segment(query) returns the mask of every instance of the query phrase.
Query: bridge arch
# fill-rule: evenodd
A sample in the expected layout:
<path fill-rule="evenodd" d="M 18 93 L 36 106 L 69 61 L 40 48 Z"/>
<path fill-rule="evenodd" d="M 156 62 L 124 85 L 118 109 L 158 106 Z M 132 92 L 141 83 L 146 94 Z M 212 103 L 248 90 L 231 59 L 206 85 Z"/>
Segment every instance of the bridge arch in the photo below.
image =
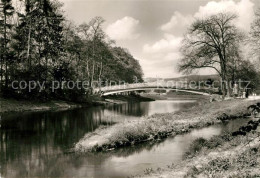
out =
<path fill-rule="evenodd" d="M 115 94 L 128 92 L 135 91 L 152 90 L 167 90 L 184 92 L 197 94 L 206 96 L 210 96 L 210 94 L 205 92 L 192 90 L 190 89 L 186 89 L 170 88 L 165 88 L 161 87 L 163 88 L 157 87 L 141 87 L 139 88 L 122 89 L 113 90 L 103 91 L 102 92 L 102 96 L 106 96 Z"/>

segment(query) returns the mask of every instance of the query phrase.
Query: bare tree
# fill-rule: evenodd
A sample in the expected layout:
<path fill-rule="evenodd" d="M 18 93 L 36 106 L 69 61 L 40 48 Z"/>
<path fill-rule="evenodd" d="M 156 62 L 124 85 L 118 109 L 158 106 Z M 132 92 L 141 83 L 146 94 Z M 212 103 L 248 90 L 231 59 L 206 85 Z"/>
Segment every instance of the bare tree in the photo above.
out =
<path fill-rule="evenodd" d="M 184 37 L 183 44 L 181 49 L 182 57 L 181 61 L 179 65 L 179 71 L 189 73 L 195 70 L 203 68 L 212 68 L 217 71 L 220 76 L 222 80 L 228 82 L 229 78 L 227 77 L 228 69 L 228 65 L 229 61 L 235 60 L 232 58 L 237 56 L 233 54 L 239 54 L 235 51 L 238 50 L 238 42 L 242 39 L 242 35 L 232 22 L 238 17 L 235 14 L 221 13 L 216 15 L 211 16 L 205 19 L 197 19 L 191 26 L 188 32 Z M 223 97 L 229 94 L 228 85 L 223 84 L 222 89 Z"/>
<path fill-rule="evenodd" d="M 89 39 L 90 37 L 90 26 L 88 24 L 84 23 L 80 25 L 79 26 L 77 29 L 78 32 L 80 37 L 85 40 L 87 41 L 91 39 Z"/>
<path fill-rule="evenodd" d="M 255 19 L 253 23 L 252 23 L 250 35 L 251 38 L 250 39 L 251 44 L 252 48 L 253 55 L 257 57 L 259 60 L 260 58 L 260 8 L 256 11 L 255 15 Z"/>
<path fill-rule="evenodd" d="M 97 42 L 100 41 L 101 41 L 105 38 L 105 34 L 102 29 L 102 26 L 105 21 L 102 17 L 95 17 L 88 24 L 90 29 L 91 35 L 90 35 L 92 39 L 92 53 L 93 65 L 91 78 L 90 85 L 92 88 L 92 83 L 94 79 L 95 71 L 95 60 L 97 60 L 98 55 L 96 51 Z"/>

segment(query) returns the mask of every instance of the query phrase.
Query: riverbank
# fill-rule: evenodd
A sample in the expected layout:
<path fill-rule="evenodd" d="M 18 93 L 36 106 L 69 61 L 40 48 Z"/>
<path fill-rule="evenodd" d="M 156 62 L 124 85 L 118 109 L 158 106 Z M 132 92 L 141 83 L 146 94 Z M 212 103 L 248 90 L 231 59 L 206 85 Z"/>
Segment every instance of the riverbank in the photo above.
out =
<path fill-rule="evenodd" d="M 146 93 L 142 94 L 141 96 L 148 98 L 151 98 L 155 100 L 198 100 L 202 101 L 209 100 L 209 96 L 207 96 L 191 93 L 186 92 L 182 92 L 178 91 L 179 92 L 171 91 L 166 94 L 157 94 L 157 95 Z"/>
<path fill-rule="evenodd" d="M 227 100 L 229 101 L 215 102 L 211 103 L 207 102 L 201 102 L 196 106 L 191 108 L 187 108 L 187 110 L 174 113 L 156 114 L 152 116 L 143 118 L 139 120 L 129 121 L 124 121 L 126 122 L 116 124 L 110 127 L 104 127 L 100 128 L 93 132 L 85 135 L 75 146 L 74 150 L 77 152 L 102 151 L 106 151 L 117 148 L 127 146 L 134 145 L 142 142 L 155 141 L 166 137 L 171 135 L 175 135 L 183 133 L 188 132 L 195 128 L 199 128 L 219 123 L 223 120 L 229 119 L 233 119 L 244 116 L 249 114 L 247 107 L 252 104 L 258 101 L 238 100 Z"/>
<path fill-rule="evenodd" d="M 260 126 L 254 131 L 249 132 L 246 136 L 232 136 L 232 133 L 228 133 L 224 135 L 215 136 L 208 140 L 202 139 L 204 138 L 199 138 L 192 143 L 191 146 L 185 156 L 184 160 L 178 164 L 174 165 L 170 165 L 166 168 L 158 168 L 157 170 L 149 169 L 144 175 L 136 177 L 150 177 L 148 178 L 157 177 L 165 178 L 168 177 L 212 177 L 260 177 Z"/>
<path fill-rule="evenodd" d="M 19 112 L 23 112 L 27 111 L 32 112 L 42 111 L 57 110 L 65 110 L 79 108 L 88 107 L 92 106 L 99 105 L 98 103 L 77 103 L 69 102 L 58 100 L 50 101 L 46 102 L 32 101 L 18 100 L 12 99 L 8 99 L 0 98 L 0 113 Z"/>
<path fill-rule="evenodd" d="M 26 112 L 24 111 L 33 112 L 43 111 L 58 110 L 68 110 L 72 109 L 90 107 L 103 105 L 108 104 L 119 104 L 129 102 L 155 101 L 154 100 L 154 99 L 144 97 L 137 95 L 131 95 L 127 96 L 121 95 L 117 95 L 113 96 L 108 96 L 100 98 L 98 96 L 90 98 L 90 101 L 85 103 L 78 103 L 59 100 L 53 100 L 45 102 L 35 101 L 18 100 L 14 99 L 7 99 L 0 97 L 0 113 L 19 112 Z"/>

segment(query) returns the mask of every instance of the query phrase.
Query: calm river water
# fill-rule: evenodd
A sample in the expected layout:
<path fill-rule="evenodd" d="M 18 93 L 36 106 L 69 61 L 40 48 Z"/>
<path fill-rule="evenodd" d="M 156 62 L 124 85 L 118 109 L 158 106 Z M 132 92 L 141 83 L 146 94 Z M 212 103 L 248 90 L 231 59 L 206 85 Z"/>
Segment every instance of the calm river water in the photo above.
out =
<path fill-rule="evenodd" d="M 193 140 L 199 137 L 209 138 L 227 131 L 236 129 L 247 120 L 242 120 L 238 122 L 231 122 L 226 125 L 219 125 L 193 131 L 186 134 L 177 136 L 173 138 L 169 138 L 162 142 L 154 144 L 147 143 L 106 153 L 90 154 L 82 154 L 68 153 L 67 151 L 87 133 L 93 131 L 100 125 L 107 125 L 131 119 L 139 119 L 144 116 L 156 113 L 175 112 L 195 105 L 197 101 L 191 100 L 161 100 L 152 102 L 129 103 L 118 105 L 112 105 L 104 107 L 96 107 L 85 109 L 78 109 L 69 111 L 55 112 L 30 113 L 12 114 L 2 116 L 0 122 L 0 176 L 7 177 L 126 177 L 132 175 L 141 174 L 148 168 L 155 168 L 162 167 L 181 161 L 183 155 Z"/>

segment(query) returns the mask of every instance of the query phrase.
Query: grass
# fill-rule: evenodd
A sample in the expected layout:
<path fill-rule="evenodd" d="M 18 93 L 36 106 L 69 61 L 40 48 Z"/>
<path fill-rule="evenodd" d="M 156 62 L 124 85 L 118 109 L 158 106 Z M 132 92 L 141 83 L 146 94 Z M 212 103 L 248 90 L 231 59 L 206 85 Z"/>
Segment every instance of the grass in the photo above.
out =
<path fill-rule="evenodd" d="M 0 98 L 0 113 L 16 112 L 33 111 L 38 111 L 57 110 L 63 110 L 77 108 L 89 106 L 89 104 L 81 104 L 70 102 L 60 101 L 60 100 L 44 102 L 34 101 L 18 100 L 12 99 L 8 99 Z"/>
<path fill-rule="evenodd" d="M 245 136 L 231 136 L 231 134 L 225 134 L 227 135 L 213 137 L 209 142 L 218 142 L 220 143 L 212 147 L 208 147 L 207 140 L 205 143 L 200 149 L 201 150 L 195 157 L 195 154 L 193 160 L 197 160 L 201 157 L 204 158 L 201 165 L 197 168 L 196 166 L 189 168 L 185 176 L 186 177 L 203 176 L 210 177 L 208 176 L 215 177 L 260 177 L 260 127 L 258 127 L 258 131 L 252 131 Z"/>
<path fill-rule="evenodd" d="M 0 113 L 15 112 L 33 111 L 38 111 L 59 110 L 64 110 L 77 108 L 94 106 L 99 105 L 107 104 L 107 102 L 103 101 L 101 101 L 105 99 L 98 96 L 92 96 L 91 98 L 90 96 L 88 102 L 84 103 L 77 103 L 59 100 L 55 100 L 49 101 L 44 102 L 35 100 L 35 101 L 20 100 L 12 99 L 7 99 L 0 97 Z M 135 102 L 144 101 L 154 101 L 153 99 L 147 98 L 140 96 L 136 95 L 127 96 L 119 95 L 117 96 L 107 96 L 108 99 L 117 100 L 123 102 L 127 102 L 131 101 Z"/>
<path fill-rule="evenodd" d="M 143 175 L 138 177 L 182 177 L 228 177 L 232 178 L 247 177 L 260 177 L 260 127 L 259 125 L 257 131 L 253 131 L 249 132 L 246 136 L 232 136 L 231 132 L 223 135 L 215 136 L 208 140 L 201 138 L 194 140 L 185 156 L 183 161 L 177 165 L 172 165 L 162 171 L 153 171 L 147 172 Z"/>
<path fill-rule="evenodd" d="M 181 111 L 174 113 L 156 114 L 152 116 L 143 118 L 139 120 L 129 121 L 124 121 L 126 122 L 116 124 L 110 127 L 103 127 L 96 130 L 95 132 L 87 134 L 76 144 L 74 150 L 78 152 L 106 151 L 126 146 L 138 144 L 143 142 L 154 141 L 160 139 L 165 138 L 169 136 L 184 133 L 190 131 L 191 129 L 204 127 L 209 125 L 216 124 L 221 122 L 218 118 L 222 116 L 224 112 L 228 117 L 234 119 L 248 114 L 247 107 L 257 101 L 237 100 L 230 100 L 228 101 L 217 102 L 211 103 L 200 103 L 196 106 L 188 109 L 184 111 Z"/>
<path fill-rule="evenodd" d="M 208 140 L 207 140 L 203 138 L 198 138 L 195 140 L 193 142 L 190 146 L 188 151 L 184 154 L 184 159 L 191 158 L 196 156 L 204 149 L 213 149 L 218 147 L 222 145 L 226 142 L 231 140 L 232 138 L 228 133 L 227 135 L 223 135 L 215 136 L 212 138 Z"/>
<path fill-rule="evenodd" d="M 181 175 L 180 177 L 260 177 L 260 144 L 259 135 L 255 133 L 249 133 L 248 137 L 244 136 L 233 137 L 229 135 L 229 140 L 222 139 L 221 144 L 212 148 L 207 147 L 207 143 L 202 147 L 198 154 L 190 159 L 186 159 L 182 164 L 174 168 L 168 173 L 164 172 L 163 176 L 177 174 Z M 219 136 L 211 139 L 212 142 L 216 139 L 220 139 Z"/>
<path fill-rule="evenodd" d="M 152 99 L 159 100 L 168 100 L 166 99 L 171 98 L 171 100 L 179 100 L 192 99 L 207 100 L 210 98 L 207 96 L 191 93 L 178 91 L 179 92 L 171 91 L 169 92 L 165 95 L 153 95 L 153 94 L 151 95 L 147 93 L 143 94 L 142 95 L 142 96 L 147 97 L 154 98 Z"/>

